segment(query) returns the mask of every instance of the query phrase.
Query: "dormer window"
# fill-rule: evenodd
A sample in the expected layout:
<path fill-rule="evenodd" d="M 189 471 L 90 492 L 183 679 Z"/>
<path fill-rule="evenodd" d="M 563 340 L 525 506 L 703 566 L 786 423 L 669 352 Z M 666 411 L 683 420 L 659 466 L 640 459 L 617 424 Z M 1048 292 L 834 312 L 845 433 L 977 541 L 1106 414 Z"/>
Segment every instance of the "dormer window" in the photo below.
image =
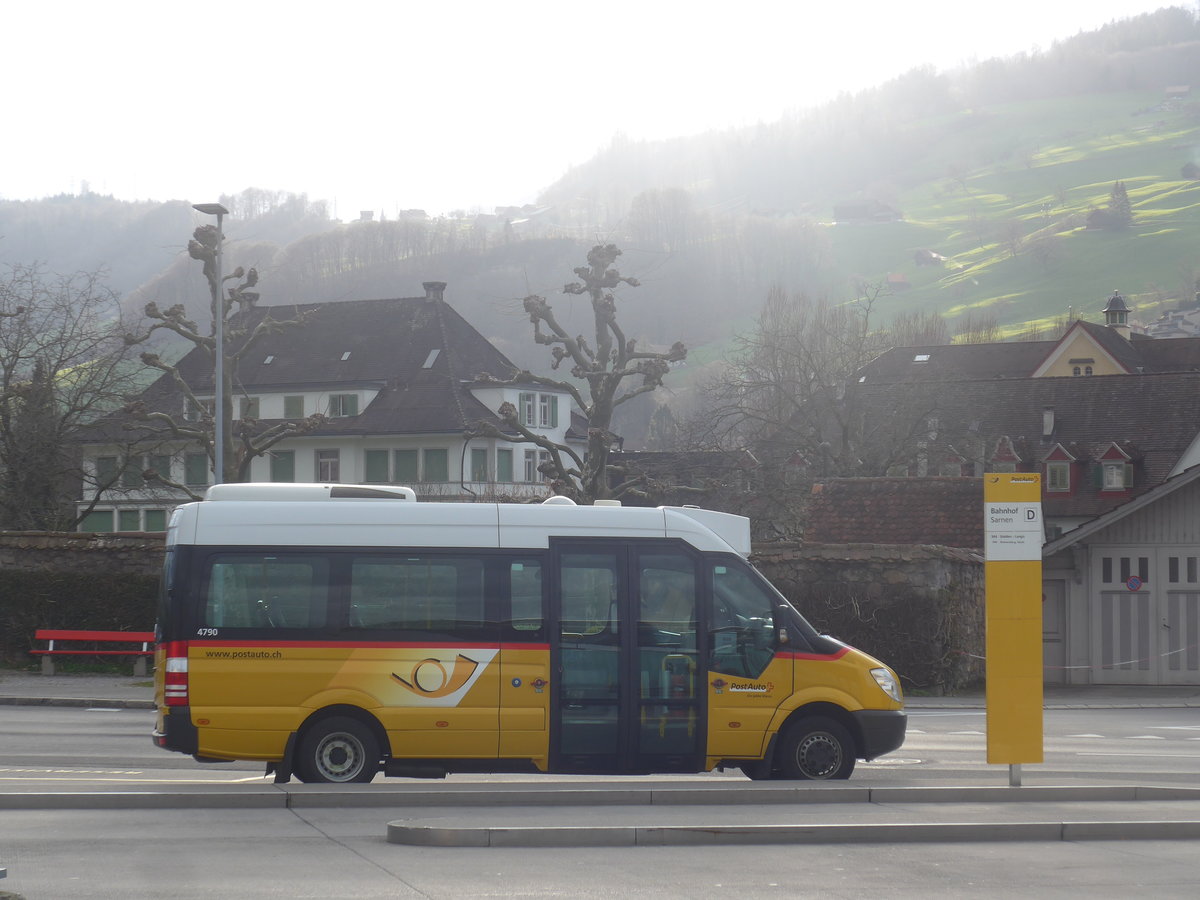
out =
<path fill-rule="evenodd" d="M 333 394 L 329 396 L 328 415 L 332 418 L 354 416 L 358 415 L 358 394 Z"/>
<path fill-rule="evenodd" d="M 1120 491 L 1128 489 L 1131 485 L 1131 466 L 1123 462 L 1104 462 L 1103 467 L 1103 491 Z"/>
<path fill-rule="evenodd" d="M 558 427 L 558 396 L 553 394 L 523 393 L 519 394 L 518 410 L 520 423 L 528 427 L 553 428 Z"/>
<path fill-rule="evenodd" d="M 1051 461 L 1046 463 L 1046 491 L 1051 492 L 1065 492 L 1071 490 L 1070 478 L 1071 474 L 1070 463 L 1066 461 Z"/>

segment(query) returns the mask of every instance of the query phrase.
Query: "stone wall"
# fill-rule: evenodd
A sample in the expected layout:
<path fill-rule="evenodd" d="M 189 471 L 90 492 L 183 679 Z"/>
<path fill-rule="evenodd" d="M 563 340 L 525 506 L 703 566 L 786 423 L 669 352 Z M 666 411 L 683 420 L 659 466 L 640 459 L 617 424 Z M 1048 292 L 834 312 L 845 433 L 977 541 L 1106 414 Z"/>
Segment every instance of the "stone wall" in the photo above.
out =
<path fill-rule="evenodd" d="M 9 570 L 56 572 L 99 572 L 107 574 L 157 575 L 162 565 L 164 534 L 105 534 L 38 532 L 0 532 L 0 571 Z"/>
<path fill-rule="evenodd" d="M 905 687 L 938 694 L 957 690 L 982 678 L 984 635 L 984 571 L 982 555 L 971 551 L 943 546 L 856 544 L 804 544 L 756 546 L 753 560 L 760 570 L 795 604 L 820 632 L 828 633 L 884 661 L 898 672 Z"/>

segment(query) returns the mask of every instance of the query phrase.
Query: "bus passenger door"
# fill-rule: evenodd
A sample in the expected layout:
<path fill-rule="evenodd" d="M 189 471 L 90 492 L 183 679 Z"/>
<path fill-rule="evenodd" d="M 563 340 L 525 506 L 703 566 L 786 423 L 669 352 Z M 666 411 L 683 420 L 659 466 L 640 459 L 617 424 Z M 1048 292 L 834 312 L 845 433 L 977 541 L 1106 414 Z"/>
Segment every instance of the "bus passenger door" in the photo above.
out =
<path fill-rule="evenodd" d="M 687 552 L 646 542 L 624 544 L 572 542 L 558 547 L 550 614 L 556 684 L 553 693 L 553 768 L 562 771 L 624 773 L 698 770 L 704 748 L 703 683 L 697 627 L 697 564 Z"/>

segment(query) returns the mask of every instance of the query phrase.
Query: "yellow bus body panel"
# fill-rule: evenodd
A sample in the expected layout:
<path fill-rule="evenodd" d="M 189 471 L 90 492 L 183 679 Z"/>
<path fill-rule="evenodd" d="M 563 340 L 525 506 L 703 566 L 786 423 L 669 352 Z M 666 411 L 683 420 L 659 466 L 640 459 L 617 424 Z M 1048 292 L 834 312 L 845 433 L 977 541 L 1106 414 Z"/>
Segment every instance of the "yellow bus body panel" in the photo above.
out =
<path fill-rule="evenodd" d="M 847 648 L 838 654 L 821 655 L 781 652 L 758 678 L 746 679 L 709 672 L 709 733 L 708 756 L 710 767 L 723 759 L 754 759 L 762 757 L 772 736 L 778 732 L 793 712 L 814 703 L 830 703 L 850 712 L 866 709 L 901 710 L 904 704 L 893 700 L 883 692 L 870 674 L 872 668 L 883 667 L 882 663 L 855 649 Z"/>
<path fill-rule="evenodd" d="M 415 758 L 495 758 L 499 747 L 499 651 L 496 647 L 411 645 L 347 647 L 264 643 L 217 647 L 192 645 L 189 655 L 189 690 L 192 721 L 198 727 L 200 754 L 226 758 L 281 760 L 288 736 L 314 711 L 336 705 L 354 706 L 375 716 L 386 731 L 393 756 Z"/>

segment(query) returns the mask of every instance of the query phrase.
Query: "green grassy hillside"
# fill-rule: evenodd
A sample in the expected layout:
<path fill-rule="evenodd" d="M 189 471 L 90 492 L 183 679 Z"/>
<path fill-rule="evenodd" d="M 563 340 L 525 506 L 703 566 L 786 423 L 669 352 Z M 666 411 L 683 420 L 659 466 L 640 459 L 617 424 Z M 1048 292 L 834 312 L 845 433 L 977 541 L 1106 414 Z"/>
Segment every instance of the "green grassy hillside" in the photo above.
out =
<path fill-rule="evenodd" d="M 1072 310 L 1094 319 L 1111 291 L 1119 288 L 1131 301 L 1137 319 L 1149 321 L 1182 299 L 1190 300 L 1200 271 L 1200 180 L 1183 180 L 1180 169 L 1188 162 L 1200 160 L 1200 111 L 1195 104 L 1161 105 L 1161 94 L 1121 93 L 1038 101 L 958 114 L 937 125 L 944 136 L 912 170 L 894 173 L 910 186 L 896 191 L 895 202 L 905 215 L 904 222 L 830 227 L 837 267 L 868 281 L 904 278 L 912 287 L 896 286 L 882 310 L 930 309 L 954 319 L 969 312 L 995 318 L 1011 332 L 1030 322 L 1049 321 Z M 1113 183 L 1124 182 L 1134 211 L 1133 226 L 1120 231 L 1087 229 L 1088 212 L 1107 206 Z M 931 249 L 948 258 L 944 266 L 917 266 L 913 256 L 918 249 Z"/>

